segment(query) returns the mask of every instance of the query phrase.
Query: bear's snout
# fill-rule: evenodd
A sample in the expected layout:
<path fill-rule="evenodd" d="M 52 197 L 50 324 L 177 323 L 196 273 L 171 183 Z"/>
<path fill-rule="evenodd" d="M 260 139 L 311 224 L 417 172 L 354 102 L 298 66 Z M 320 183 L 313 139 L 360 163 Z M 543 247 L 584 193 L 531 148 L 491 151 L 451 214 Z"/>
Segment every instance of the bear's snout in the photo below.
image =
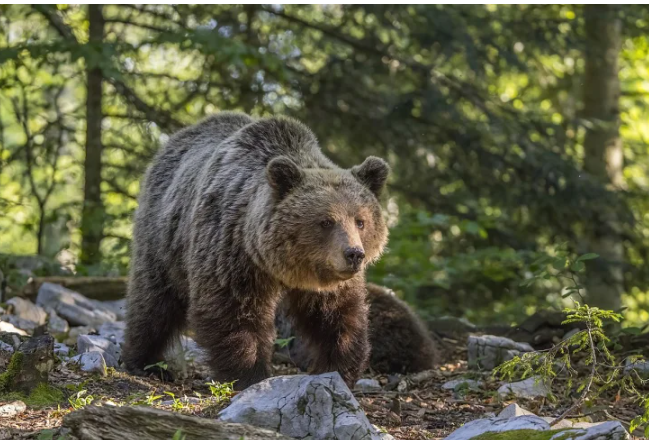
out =
<path fill-rule="evenodd" d="M 365 254 L 362 248 L 356 247 L 351 247 L 346 249 L 343 253 L 344 256 L 349 268 L 355 272 L 359 271 L 361 266 L 362 261 L 365 257 Z"/>

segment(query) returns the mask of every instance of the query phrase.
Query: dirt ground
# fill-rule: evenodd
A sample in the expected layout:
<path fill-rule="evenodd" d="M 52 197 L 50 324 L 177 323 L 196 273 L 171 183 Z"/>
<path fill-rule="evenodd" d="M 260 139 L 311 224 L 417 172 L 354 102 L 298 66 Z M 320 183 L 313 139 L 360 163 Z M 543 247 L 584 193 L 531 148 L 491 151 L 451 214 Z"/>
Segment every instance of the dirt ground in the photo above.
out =
<path fill-rule="evenodd" d="M 382 391 L 355 394 L 371 422 L 400 440 L 442 439 L 466 422 L 497 412 L 515 400 L 501 399 L 496 391 L 500 384 L 487 373 L 468 372 L 466 364 L 466 353 L 461 342 L 454 346 L 450 361 L 434 370 L 414 376 L 366 376 L 376 378 L 383 386 Z M 38 408 L 29 406 L 26 412 L 10 418 L 0 418 L 0 439 L 51 439 L 48 431 L 61 425 L 63 416 L 74 409 L 67 399 L 71 397 L 76 406 L 87 404 L 115 405 L 148 404 L 160 408 L 200 417 L 213 417 L 228 403 L 214 398 L 204 380 L 188 380 L 165 384 L 156 378 L 142 378 L 111 370 L 107 377 L 91 376 L 67 369 L 59 365 L 50 378 L 51 384 L 63 391 L 64 397 L 60 404 Z M 628 428 L 628 422 L 641 410 L 632 402 L 612 395 L 589 403 L 578 416 L 588 416 L 592 421 L 619 420 Z M 517 401 L 524 408 L 542 416 L 556 416 L 573 401 L 568 396 L 553 404 L 544 399 Z M 461 377 L 483 380 L 485 385 L 478 391 L 456 392 L 440 388 L 443 383 Z M 288 365 L 274 365 L 274 375 L 297 374 L 297 369 Z M 198 403 L 182 403 L 182 396 L 199 398 Z M 178 399 L 175 405 L 160 405 L 161 401 Z M 561 396 L 561 383 L 555 383 L 555 394 Z M 398 382 L 408 383 L 407 389 L 397 389 Z M 92 396 L 92 402 L 84 401 L 88 396 Z M 74 399 L 81 390 L 80 399 Z M 155 396 L 162 396 L 151 402 Z"/>

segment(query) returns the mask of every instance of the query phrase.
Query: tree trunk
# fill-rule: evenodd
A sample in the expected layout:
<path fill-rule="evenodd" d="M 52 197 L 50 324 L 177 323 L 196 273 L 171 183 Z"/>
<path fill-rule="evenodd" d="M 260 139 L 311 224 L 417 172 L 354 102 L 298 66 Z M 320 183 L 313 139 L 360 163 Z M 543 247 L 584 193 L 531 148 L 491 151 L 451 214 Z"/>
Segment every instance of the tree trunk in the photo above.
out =
<path fill-rule="evenodd" d="M 64 418 L 62 426 L 69 429 L 72 438 L 80 440 L 93 440 L 97 439 L 112 440 L 143 440 L 172 439 L 176 433 L 180 431 L 179 437 L 189 440 L 196 439 L 235 440 L 243 439 L 254 440 L 289 440 L 289 438 L 276 432 L 244 424 L 226 423 L 204 418 L 192 417 L 146 407 L 130 407 L 88 406 L 83 409 L 69 413 Z"/>
<path fill-rule="evenodd" d="M 100 245 L 103 234 L 104 210 L 100 188 L 101 184 L 102 128 L 102 70 L 86 60 L 87 89 L 86 108 L 87 127 L 86 132 L 86 154 L 84 168 L 85 176 L 83 209 L 81 227 L 82 240 L 81 249 L 81 262 L 85 264 L 97 263 L 100 259 Z M 97 48 L 103 42 L 104 26 L 104 18 L 102 12 L 102 5 L 88 5 L 89 27 L 89 44 Z"/>
<path fill-rule="evenodd" d="M 584 103 L 584 116 L 591 124 L 587 129 L 584 144 L 585 156 L 583 169 L 614 191 L 623 186 L 623 150 L 619 132 L 619 107 L 620 85 L 618 73 L 618 59 L 622 40 L 621 33 L 621 23 L 616 6 L 604 5 L 585 5 L 586 46 L 585 54 Z M 623 243 L 619 233 L 617 214 L 612 210 L 608 212 L 602 212 L 600 219 L 595 220 L 594 232 L 589 238 L 589 250 L 600 255 L 600 258 L 588 262 L 585 284 L 589 304 L 607 309 L 616 309 L 620 307 L 623 284 L 622 264 L 624 257 Z"/>

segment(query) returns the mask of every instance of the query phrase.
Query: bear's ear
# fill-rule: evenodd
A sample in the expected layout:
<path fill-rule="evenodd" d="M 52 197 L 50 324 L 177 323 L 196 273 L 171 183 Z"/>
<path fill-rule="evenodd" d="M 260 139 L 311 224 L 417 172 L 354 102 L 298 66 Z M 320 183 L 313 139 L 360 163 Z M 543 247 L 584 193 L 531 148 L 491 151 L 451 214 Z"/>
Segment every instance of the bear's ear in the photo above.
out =
<path fill-rule="evenodd" d="M 361 165 L 355 166 L 351 169 L 351 173 L 363 184 L 369 188 L 375 195 L 379 195 L 384 187 L 391 169 L 385 160 L 369 155 Z"/>
<path fill-rule="evenodd" d="M 271 160 L 266 167 L 266 173 L 270 186 L 275 190 L 280 199 L 285 196 L 302 181 L 304 174 L 297 164 L 290 159 L 284 156 L 279 156 Z"/>

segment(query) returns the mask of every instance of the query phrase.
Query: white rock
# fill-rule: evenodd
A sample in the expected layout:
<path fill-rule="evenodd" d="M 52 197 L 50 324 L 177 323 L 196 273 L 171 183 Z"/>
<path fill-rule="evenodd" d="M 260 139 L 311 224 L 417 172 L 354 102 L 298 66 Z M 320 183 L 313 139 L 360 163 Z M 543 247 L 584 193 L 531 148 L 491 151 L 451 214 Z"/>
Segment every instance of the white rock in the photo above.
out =
<path fill-rule="evenodd" d="M 27 336 L 28 334 L 27 332 L 16 327 L 12 324 L 8 322 L 2 321 L 0 319 L 0 333 L 15 333 L 23 336 Z"/>
<path fill-rule="evenodd" d="M 649 375 L 649 361 L 639 360 L 634 362 L 627 358 L 625 366 L 625 373 L 629 372 L 634 369 L 640 376 L 645 377 Z"/>
<path fill-rule="evenodd" d="M 55 342 L 54 345 L 54 354 L 61 358 L 66 358 L 69 356 L 70 352 L 70 348 L 66 345 L 62 343 Z"/>
<path fill-rule="evenodd" d="M 113 322 L 117 319 L 114 312 L 108 308 L 104 307 L 80 294 L 62 286 L 50 283 L 43 283 L 39 289 L 37 299 L 37 304 L 43 307 L 54 309 L 58 315 L 67 320 L 71 325 L 90 326 L 98 326 L 105 322 Z"/>
<path fill-rule="evenodd" d="M 529 415 L 536 415 L 529 411 L 524 409 L 517 404 L 513 403 L 506 407 L 498 414 L 497 418 L 509 418 L 522 416 Z M 544 417 L 543 419 L 547 421 Z"/>
<path fill-rule="evenodd" d="M 541 380 L 536 380 L 539 378 L 531 377 L 521 381 L 510 383 L 506 383 L 499 388 L 498 392 L 501 396 L 505 397 L 511 393 L 512 394 L 517 397 L 531 399 L 538 397 L 546 397 L 550 392 L 549 387 Z"/>
<path fill-rule="evenodd" d="M 625 440 L 631 438 L 620 422 L 614 421 L 605 422 L 594 424 L 586 429 L 571 429 L 562 431 L 553 437 L 559 440 Z"/>
<path fill-rule="evenodd" d="M 98 329 L 98 333 L 103 337 L 118 345 L 123 345 L 125 341 L 125 335 L 126 323 L 122 321 L 112 322 L 102 324 Z"/>
<path fill-rule="evenodd" d="M 118 367 L 119 365 L 118 361 L 120 357 L 121 351 L 118 346 L 102 336 L 90 335 L 80 335 L 77 340 L 77 350 L 80 354 L 84 353 L 95 352 L 102 354 L 107 366 L 110 367 Z"/>
<path fill-rule="evenodd" d="M 38 324 L 35 322 L 21 318 L 15 315 L 1 315 L 0 320 L 1 320 L 10 324 L 17 328 L 25 331 L 29 334 L 33 333 L 34 329 L 38 328 Z"/>
<path fill-rule="evenodd" d="M 70 358 L 69 362 L 78 364 L 82 372 L 99 373 L 103 376 L 107 375 L 106 374 L 106 363 L 101 353 L 97 352 L 86 352 L 88 353 L 83 353 Z"/>
<path fill-rule="evenodd" d="M 45 324 L 47 318 L 47 314 L 43 308 L 31 302 L 30 300 L 19 297 L 14 297 L 6 301 L 10 313 L 26 320 L 35 322 L 37 326 Z"/>
<path fill-rule="evenodd" d="M 363 391 L 374 391 L 382 389 L 380 384 L 376 379 L 372 379 L 362 378 L 364 379 L 359 379 L 356 383 L 354 387 L 356 390 Z"/>
<path fill-rule="evenodd" d="M 490 370 L 524 352 L 529 352 L 534 351 L 533 347 L 526 343 L 519 343 L 507 338 L 489 335 L 483 336 L 469 336 L 468 341 L 468 363 L 470 368 L 478 368 Z"/>
<path fill-rule="evenodd" d="M 467 387 L 469 389 L 475 390 L 479 390 L 483 383 L 482 381 L 478 381 L 469 379 L 456 379 L 447 382 L 441 385 L 441 388 L 447 390 L 455 390 L 459 386 Z"/>
<path fill-rule="evenodd" d="M 98 304 L 100 308 L 105 308 L 111 310 L 116 316 L 118 321 L 123 321 L 126 317 L 126 299 L 120 299 L 122 300 L 106 301 L 99 301 L 93 300 L 93 302 Z"/>
<path fill-rule="evenodd" d="M 70 329 L 68 322 L 64 319 L 58 316 L 54 310 L 50 309 L 48 315 L 48 319 L 47 326 L 49 333 L 57 339 L 62 339 L 66 337 Z"/>
<path fill-rule="evenodd" d="M 77 327 L 71 327 L 67 337 L 63 342 L 67 345 L 73 345 L 77 343 L 78 336 L 93 333 L 96 331 L 94 327 L 86 326 L 81 326 Z"/>
<path fill-rule="evenodd" d="M 26 410 L 26 406 L 24 402 L 20 401 L 16 401 L 0 405 L 0 418 L 5 418 L 12 417 L 24 412 Z"/>
<path fill-rule="evenodd" d="M 308 438 L 313 440 L 338 439 L 355 440 L 359 439 L 376 440 L 381 439 L 380 435 L 370 423 L 351 392 L 337 372 L 318 375 L 277 376 L 263 381 L 248 388 L 233 398 L 231 404 L 219 414 L 219 419 L 226 422 L 245 423 L 276 430 L 289 437 L 298 438 Z"/>
<path fill-rule="evenodd" d="M 207 353 L 191 338 L 183 336 L 178 340 L 176 340 L 165 353 L 165 358 L 168 364 L 168 368 L 182 378 L 187 377 L 191 367 L 193 374 L 200 377 L 205 378 L 210 374 L 210 369 L 207 360 Z"/>
<path fill-rule="evenodd" d="M 488 418 L 475 420 L 467 423 L 447 437 L 446 440 L 468 440 L 488 432 L 502 432 L 523 429 L 541 431 L 548 431 L 550 427 L 548 423 L 539 417 L 532 415 L 510 418 Z"/>

